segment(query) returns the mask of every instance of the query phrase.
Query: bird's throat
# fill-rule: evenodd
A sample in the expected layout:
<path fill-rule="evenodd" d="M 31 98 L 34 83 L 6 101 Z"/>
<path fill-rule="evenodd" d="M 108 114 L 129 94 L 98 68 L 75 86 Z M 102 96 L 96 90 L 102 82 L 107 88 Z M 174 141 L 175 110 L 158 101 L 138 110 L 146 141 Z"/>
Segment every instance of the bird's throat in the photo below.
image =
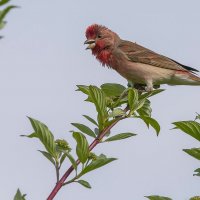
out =
<path fill-rule="evenodd" d="M 93 53 L 96 57 L 101 63 L 103 66 L 108 66 L 109 68 L 110 65 L 112 56 L 111 55 L 111 51 L 106 49 L 104 50 L 102 50 L 96 53 L 96 52 Z"/>

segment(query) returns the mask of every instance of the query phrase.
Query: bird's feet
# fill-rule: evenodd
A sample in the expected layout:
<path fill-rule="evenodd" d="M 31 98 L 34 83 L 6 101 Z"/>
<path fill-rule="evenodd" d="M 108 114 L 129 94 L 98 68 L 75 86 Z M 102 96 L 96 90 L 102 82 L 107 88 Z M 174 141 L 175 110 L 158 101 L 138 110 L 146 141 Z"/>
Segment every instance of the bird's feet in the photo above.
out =
<path fill-rule="evenodd" d="M 153 83 L 150 79 L 149 81 L 147 81 L 145 89 L 146 92 L 151 92 L 155 89 L 161 88 L 160 87 L 160 85 L 153 85 Z"/>
<path fill-rule="evenodd" d="M 138 84 L 134 84 L 132 87 L 142 92 L 150 92 L 154 90 L 155 89 L 161 88 L 160 87 L 160 85 L 152 85 Z"/>
<path fill-rule="evenodd" d="M 151 87 L 146 86 L 145 89 L 146 92 L 151 92 L 155 89 L 152 87 Z"/>
<path fill-rule="evenodd" d="M 144 84 L 134 84 L 133 87 L 134 88 L 140 91 L 143 91 L 144 93 L 146 85 Z"/>
<path fill-rule="evenodd" d="M 154 85 L 153 88 L 155 89 L 159 89 L 160 87 L 160 85 Z"/>

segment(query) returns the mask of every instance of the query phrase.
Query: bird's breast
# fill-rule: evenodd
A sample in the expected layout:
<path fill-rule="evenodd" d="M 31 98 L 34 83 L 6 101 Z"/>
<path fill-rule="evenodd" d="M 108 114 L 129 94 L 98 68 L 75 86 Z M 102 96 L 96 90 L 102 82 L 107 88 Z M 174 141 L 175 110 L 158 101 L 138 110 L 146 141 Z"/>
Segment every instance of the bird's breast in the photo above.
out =
<path fill-rule="evenodd" d="M 108 66 L 110 66 L 111 58 L 112 56 L 110 51 L 106 50 L 102 50 L 96 54 L 93 54 L 97 56 L 96 57 L 100 62 L 104 67 L 105 65 Z"/>

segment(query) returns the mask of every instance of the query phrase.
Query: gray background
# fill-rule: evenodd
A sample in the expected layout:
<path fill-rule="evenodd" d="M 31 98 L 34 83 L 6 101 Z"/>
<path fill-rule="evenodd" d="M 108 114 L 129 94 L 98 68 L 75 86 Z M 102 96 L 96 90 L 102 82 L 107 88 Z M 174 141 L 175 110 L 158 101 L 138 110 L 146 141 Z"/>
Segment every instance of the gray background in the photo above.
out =
<path fill-rule="evenodd" d="M 83 43 L 85 39 L 84 33 L 87 26 L 93 23 L 98 23 L 104 25 L 117 32 L 121 37 L 138 43 L 187 65 L 200 69 L 200 30 L 199 26 L 200 20 L 200 0 L 171 0 L 165 1 L 155 0 L 91 1 L 87 0 L 81 1 L 68 1 L 64 0 L 56 1 L 45 0 L 41 1 L 37 0 L 32 1 L 22 0 L 12 2 L 22 7 L 10 13 L 7 18 L 8 24 L 1 34 L 5 35 L 0 47 L 1 62 L 0 73 L 0 84 L 1 102 L 0 106 L 1 136 L 0 150 L 1 154 L 0 175 L 0 199 L 5 200 L 12 199 L 18 187 L 28 195 L 27 199 L 38 200 L 46 199 L 55 183 L 54 169 L 48 161 L 43 158 L 37 150 L 42 148 L 38 141 L 19 137 L 20 134 L 28 134 L 33 131 L 26 116 L 30 116 L 40 120 L 48 125 L 57 138 L 67 138 L 71 143 L 75 144 L 69 132 L 72 128 L 71 122 L 87 123 L 81 115 L 85 113 L 95 118 L 95 110 L 92 105 L 83 101 L 86 96 L 75 91 L 77 84 L 87 84 L 100 85 L 106 82 L 114 82 L 126 85 L 126 81 L 114 71 L 101 67 L 89 51 L 85 51 Z M 200 195 L 199 184 L 199 178 L 192 176 L 193 170 L 199 167 L 199 162 L 183 152 L 183 148 L 198 147 L 198 142 L 177 130 L 171 130 L 173 121 L 194 119 L 195 112 L 199 112 L 200 87 L 181 86 L 173 87 L 163 86 L 167 91 L 152 98 L 153 117 L 157 119 L 162 127 L 159 138 L 152 129 L 148 130 L 141 121 L 129 119 L 118 124 L 113 130 L 113 134 L 122 132 L 131 131 L 139 135 L 129 140 L 102 145 L 96 148 L 95 153 L 104 153 L 109 156 L 119 158 L 116 162 L 90 173 L 84 177 L 93 187 L 91 191 L 76 184 L 72 184 L 62 189 L 57 196 L 55 200 L 74 199 L 126 199 L 143 200 L 145 195 L 157 194 L 169 196 L 176 200 L 185 200 L 194 195 Z M 64 170 L 68 168 L 69 162 L 64 165 Z"/>

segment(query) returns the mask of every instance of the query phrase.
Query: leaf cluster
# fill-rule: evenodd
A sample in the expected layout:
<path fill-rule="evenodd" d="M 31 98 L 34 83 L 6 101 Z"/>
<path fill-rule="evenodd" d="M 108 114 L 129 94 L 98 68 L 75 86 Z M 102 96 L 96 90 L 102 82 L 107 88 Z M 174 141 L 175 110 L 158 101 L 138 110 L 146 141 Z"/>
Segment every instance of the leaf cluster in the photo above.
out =
<path fill-rule="evenodd" d="M 4 8 L 0 10 L 0 30 L 4 28 L 6 24 L 5 18 L 6 16 L 10 11 L 11 10 L 14 8 L 17 8 L 17 6 L 11 5 L 7 6 L 7 4 L 11 1 L 9 0 L 0 0 L 0 7 L 4 7 Z M 0 36 L 1 39 L 3 37 L 1 36 Z"/>
<path fill-rule="evenodd" d="M 143 120 L 148 127 L 151 126 L 153 127 L 158 135 L 160 131 L 160 127 L 157 121 L 151 117 L 152 110 L 150 106 L 150 101 L 148 98 L 159 93 L 164 90 L 155 90 L 151 92 L 145 93 L 144 94 L 133 88 L 126 88 L 119 84 L 111 83 L 107 83 L 100 86 L 100 88 L 95 86 L 91 86 L 78 85 L 78 90 L 86 94 L 87 96 L 86 101 L 93 103 L 95 105 L 97 113 L 98 113 L 97 118 L 97 122 L 89 117 L 84 115 L 88 120 L 98 127 L 98 129 L 95 133 L 100 132 L 115 121 L 117 121 L 119 117 L 130 118 L 139 118 Z M 87 134 L 94 137 L 95 135 L 91 131 L 87 131 L 86 135 Z M 127 105 L 127 109 L 123 108 Z"/>
<path fill-rule="evenodd" d="M 100 87 L 89 85 L 91 86 L 79 85 L 77 90 L 83 93 L 87 96 L 86 101 L 92 103 L 96 110 L 96 119 L 87 115 L 83 115 L 84 118 L 90 122 L 92 127 L 79 123 L 71 123 L 75 130 L 70 131 L 76 143 L 75 149 L 71 148 L 71 147 L 66 139 L 55 139 L 55 136 L 45 124 L 33 118 L 29 117 L 30 122 L 34 131 L 28 135 L 22 135 L 31 138 L 35 138 L 39 140 L 45 149 L 38 151 L 55 167 L 57 182 L 60 180 L 60 169 L 65 161 L 69 162 L 74 172 L 74 174 L 71 179 L 64 182 L 62 186 L 72 183 L 78 183 L 87 188 L 91 188 L 91 185 L 87 181 L 82 179 L 82 176 L 103 166 L 117 159 L 116 158 L 108 157 L 104 154 L 96 155 L 92 150 L 98 143 L 111 142 L 126 139 L 136 135 L 135 133 L 127 132 L 116 134 L 111 134 L 111 128 L 119 121 L 127 118 L 140 119 L 149 127 L 153 127 L 158 135 L 160 131 L 160 127 L 157 121 L 151 117 L 152 110 L 150 106 L 149 96 L 150 97 L 163 91 L 161 90 L 157 90 L 147 93 L 143 93 L 133 88 L 126 88 L 120 84 L 109 83 L 101 85 Z M 93 142 L 89 146 L 89 140 L 93 138 Z"/>
<path fill-rule="evenodd" d="M 178 129 L 185 133 L 194 138 L 200 142 L 200 123 L 197 121 L 200 120 L 200 116 L 198 113 L 195 119 L 196 120 L 182 121 L 174 122 L 173 124 L 175 125 L 174 129 Z M 200 160 L 200 146 L 199 148 L 183 149 L 184 152 L 197 159 L 198 160 Z M 150 200 L 171 200 L 171 198 L 155 195 L 153 196 L 145 196 Z M 200 176 L 200 168 L 199 168 L 194 171 L 195 172 L 194 176 Z M 199 196 L 195 196 L 195 197 L 190 198 L 190 200 L 200 200 L 200 198 Z"/>

